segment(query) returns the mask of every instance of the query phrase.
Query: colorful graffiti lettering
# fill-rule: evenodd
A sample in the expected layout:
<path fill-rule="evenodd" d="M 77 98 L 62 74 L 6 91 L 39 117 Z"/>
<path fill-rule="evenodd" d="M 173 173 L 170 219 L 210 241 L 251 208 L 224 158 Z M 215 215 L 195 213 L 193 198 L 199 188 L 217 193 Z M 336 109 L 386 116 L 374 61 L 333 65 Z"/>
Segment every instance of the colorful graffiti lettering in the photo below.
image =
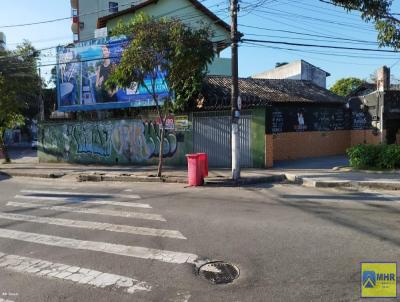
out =
<path fill-rule="evenodd" d="M 112 127 L 111 123 L 91 123 L 87 124 L 80 124 L 73 126 L 72 135 L 74 139 L 77 146 L 77 150 L 76 151 L 78 154 L 83 153 L 107 157 L 111 155 L 111 146 L 110 142 Z"/>
<path fill-rule="evenodd" d="M 158 125 L 153 122 L 134 121 L 130 123 L 121 122 L 119 126 L 114 128 L 112 136 L 112 142 L 114 149 L 118 154 L 123 156 L 133 162 L 139 162 L 147 160 L 153 157 L 158 157 L 159 155 L 160 142 L 161 138 L 161 131 Z M 174 155 L 177 149 L 177 142 L 175 133 L 167 132 L 164 139 L 163 157 L 170 157 Z"/>
<path fill-rule="evenodd" d="M 48 124 L 41 129 L 40 141 L 41 151 L 45 154 L 49 154 L 55 156 L 60 160 L 71 161 L 75 160 L 88 161 L 101 161 L 101 158 L 110 159 L 109 161 L 119 161 L 133 163 L 142 163 L 159 156 L 159 152 L 161 136 L 161 130 L 159 125 L 155 121 L 129 120 L 121 120 L 119 121 L 95 122 L 81 122 L 65 124 Z M 174 157 L 178 147 L 176 135 L 173 130 L 166 130 L 164 141 L 163 158 Z"/>

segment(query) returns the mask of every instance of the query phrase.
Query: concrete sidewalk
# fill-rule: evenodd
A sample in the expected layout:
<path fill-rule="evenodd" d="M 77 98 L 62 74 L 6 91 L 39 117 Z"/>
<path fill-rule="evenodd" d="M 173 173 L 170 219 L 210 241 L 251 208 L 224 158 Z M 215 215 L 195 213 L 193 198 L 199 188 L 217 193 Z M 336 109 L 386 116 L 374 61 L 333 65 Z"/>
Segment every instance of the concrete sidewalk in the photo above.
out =
<path fill-rule="evenodd" d="M 156 166 L 112 166 L 80 165 L 72 164 L 26 163 L 17 162 L 9 164 L 0 164 L 0 173 L 13 177 L 61 178 L 62 177 L 74 177 L 78 180 L 83 181 L 109 181 L 154 182 L 187 183 L 187 169 L 174 167 L 164 167 L 163 177 L 161 179 L 156 176 L 157 170 Z M 231 169 L 211 169 L 205 183 L 211 185 L 241 185 L 276 182 L 286 180 L 285 175 L 264 169 L 246 169 L 242 170 L 241 179 L 239 183 L 235 184 L 231 181 Z"/>
<path fill-rule="evenodd" d="M 348 187 L 357 189 L 360 188 L 366 188 L 392 190 L 400 190 L 400 171 L 394 171 L 381 172 L 373 171 L 356 171 L 348 168 L 348 161 L 345 156 L 333 156 L 329 157 L 325 157 L 292 161 L 288 161 L 277 164 L 271 171 L 278 174 L 283 173 L 289 181 L 311 187 Z"/>
<path fill-rule="evenodd" d="M 209 176 L 206 180 L 206 184 L 213 185 L 245 185 L 287 181 L 305 186 L 327 188 L 344 187 L 357 189 L 362 188 L 393 190 L 400 190 L 400 172 L 390 172 L 352 171 L 348 169 L 338 169 L 337 166 L 347 166 L 349 161 L 343 156 L 326 157 L 282 162 L 276 164 L 275 169 L 243 169 L 241 174 L 242 178 L 238 184 L 234 184 L 231 180 L 231 169 L 210 169 Z M 157 166 L 109 166 L 64 164 L 52 164 L 38 163 L 36 158 L 28 152 L 14 158 L 13 164 L 0 164 L 0 173 L 12 176 L 51 178 L 72 177 L 81 181 L 117 181 L 140 182 L 156 182 L 187 183 L 187 168 L 168 167 L 164 168 L 163 178 L 156 178 Z"/>

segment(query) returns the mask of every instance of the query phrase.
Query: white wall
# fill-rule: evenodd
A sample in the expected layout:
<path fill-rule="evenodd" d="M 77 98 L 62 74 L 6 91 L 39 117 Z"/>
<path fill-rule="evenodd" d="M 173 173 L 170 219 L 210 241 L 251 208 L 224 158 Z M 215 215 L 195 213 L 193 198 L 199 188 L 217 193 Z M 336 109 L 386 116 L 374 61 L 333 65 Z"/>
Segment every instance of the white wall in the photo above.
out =
<path fill-rule="evenodd" d="M 97 21 L 100 17 L 111 14 L 108 9 L 109 9 L 109 2 L 117 2 L 119 5 L 119 11 L 124 10 L 131 7 L 132 3 L 137 4 L 144 1 L 144 0 L 90 0 L 79 0 L 79 6 L 80 22 L 84 22 L 84 28 L 80 30 L 80 40 L 82 41 L 94 38 L 94 32 L 97 27 Z M 94 14 L 93 12 L 98 12 Z"/>

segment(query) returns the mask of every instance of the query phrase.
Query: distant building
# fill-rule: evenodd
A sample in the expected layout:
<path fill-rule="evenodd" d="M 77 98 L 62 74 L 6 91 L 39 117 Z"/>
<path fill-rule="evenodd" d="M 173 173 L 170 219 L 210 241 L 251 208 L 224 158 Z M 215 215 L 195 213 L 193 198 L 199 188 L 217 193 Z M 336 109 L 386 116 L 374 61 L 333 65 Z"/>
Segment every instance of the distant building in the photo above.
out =
<path fill-rule="evenodd" d="M 3 49 L 5 49 L 6 43 L 6 37 L 4 33 L 0 32 L 0 50 Z"/>
<path fill-rule="evenodd" d="M 303 60 L 299 60 L 291 63 L 285 64 L 276 68 L 272 70 L 266 71 L 255 75 L 251 78 L 262 79 L 282 79 L 303 80 L 310 81 L 315 84 L 323 88 L 326 88 L 326 78 L 330 76 L 330 73 L 327 72 Z"/>
<path fill-rule="evenodd" d="M 134 1 L 130 0 L 115 0 L 111 1 L 105 0 L 71 0 L 72 17 L 73 17 L 72 31 L 74 35 L 74 40 L 75 42 L 87 40 L 95 38 L 95 31 L 97 27 L 97 20 L 101 17 L 113 14 L 131 7 L 137 5 L 145 0 L 138 0 Z"/>

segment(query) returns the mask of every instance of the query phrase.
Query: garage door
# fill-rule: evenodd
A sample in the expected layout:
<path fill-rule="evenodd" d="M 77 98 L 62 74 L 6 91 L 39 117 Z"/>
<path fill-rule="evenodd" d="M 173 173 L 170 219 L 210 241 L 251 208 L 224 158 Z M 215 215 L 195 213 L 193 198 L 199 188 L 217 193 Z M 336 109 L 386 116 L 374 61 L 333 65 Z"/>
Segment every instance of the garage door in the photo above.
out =
<path fill-rule="evenodd" d="M 231 120 L 229 112 L 216 112 L 214 113 L 207 112 L 203 113 L 195 113 L 193 117 L 193 129 L 194 151 L 197 152 L 204 152 L 208 154 L 210 167 L 231 167 Z M 251 153 L 251 113 L 242 115 L 239 123 L 240 135 L 240 163 L 241 167 L 252 167 L 253 165 Z"/>

